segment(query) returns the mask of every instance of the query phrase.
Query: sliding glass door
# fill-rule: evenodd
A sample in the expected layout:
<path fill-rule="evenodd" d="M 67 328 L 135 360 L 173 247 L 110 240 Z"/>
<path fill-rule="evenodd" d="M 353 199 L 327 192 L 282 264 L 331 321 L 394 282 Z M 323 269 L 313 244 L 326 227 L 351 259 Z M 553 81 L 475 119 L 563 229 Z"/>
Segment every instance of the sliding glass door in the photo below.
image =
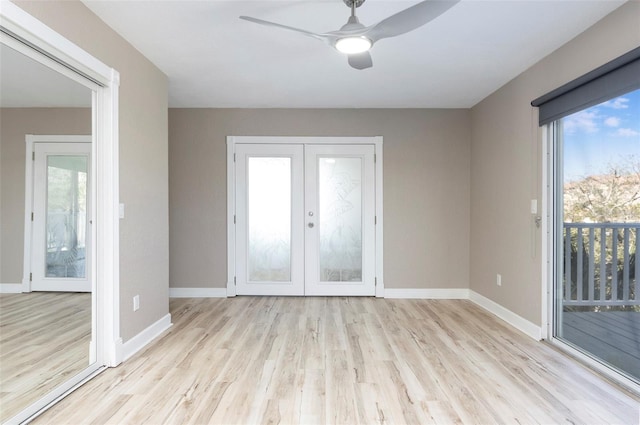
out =
<path fill-rule="evenodd" d="M 640 381 L 640 260 L 639 239 L 640 233 L 640 90 L 636 90 L 564 117 L 552 123 L 555 151 L 555 242 L 555 281 L 554 336 L 635 380 Z"/>

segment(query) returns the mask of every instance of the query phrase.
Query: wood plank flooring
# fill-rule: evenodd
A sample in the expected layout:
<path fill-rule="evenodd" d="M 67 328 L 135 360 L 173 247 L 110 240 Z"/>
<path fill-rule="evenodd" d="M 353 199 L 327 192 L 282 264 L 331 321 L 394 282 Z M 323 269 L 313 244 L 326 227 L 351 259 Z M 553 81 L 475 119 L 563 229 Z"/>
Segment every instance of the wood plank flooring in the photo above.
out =
<path fill-rule="evenodd" d="M 81 293 L 35 292 L 20 294 L 0 294 L 0 423 L 10 418 L 74 375 L 87 367 L 89 363 L 89 347 L 91 335 L 91 294 Z"/>
<path fill-rule="evenodd" d="M 547 345 L 530 339 L 470 302 L 459 300 L 393 300 L 369 298 L 306 298 L 238 297 L 231 299 L 172 299 L 170 305 L 174 326 L 149 347 L 115 369 L 108 369 L 35 420 L 35 424 L 493 424 L 608 424 L 639 424 L 640 399 L 615 387 Z"/>

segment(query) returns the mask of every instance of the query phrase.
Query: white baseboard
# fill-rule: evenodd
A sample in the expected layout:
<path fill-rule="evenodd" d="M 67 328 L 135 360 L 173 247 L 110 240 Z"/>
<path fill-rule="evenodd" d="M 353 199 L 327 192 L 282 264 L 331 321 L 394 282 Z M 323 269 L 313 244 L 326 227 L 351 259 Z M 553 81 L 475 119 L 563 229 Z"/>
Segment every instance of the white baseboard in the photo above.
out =
<path fill-rule="evenodd" d="M 0 283 L 0 293 L 22 293 L 23 284 L 19 283 Z"/>
<path fill-rule="evenodd" d="M 541 341 L 542 331 L 541 327 L 525 319 L 495 302 L 481 295 L 474 291 L 470 290 L 470 294 L 469 299 L 473 302 L 509 324 L 532 338 Z"/>
<path fill-rule="evenodd" d="M 401 299 L 469 299 L 469 289 L 463 288 L 453 288 L 449 289 L 445 288 L 420 289 L 416 288 L 405 288 L 401 289 L 391 288 L 385 288 L 384 293 L 384 298 Z"/>
<path fill-rule="evenodd" d="M 124 346 L 122 338 L 118 338 L 118 339 L 114 341 L 113 350 L 114 348 L 113 359 L 113 363 L 108 363 L 107 366 L 110 367 L 116 367 L 122 363 L 124 354 L 123 355 L 124 351 L 123 345 Z"/>
<path fill-rule="evenodd" d="M 141 350 L 162 333 L 172 326 L 171 319 L 171 315 L 169 313 L 129 340 L 122 344 L 120 358 L 125 361 Z"/>
<path fill-rule="evenodd" d="M 227 298 L 227 288 L 175 288 L 169 287 L 169 297 L 172 298 Z"/>

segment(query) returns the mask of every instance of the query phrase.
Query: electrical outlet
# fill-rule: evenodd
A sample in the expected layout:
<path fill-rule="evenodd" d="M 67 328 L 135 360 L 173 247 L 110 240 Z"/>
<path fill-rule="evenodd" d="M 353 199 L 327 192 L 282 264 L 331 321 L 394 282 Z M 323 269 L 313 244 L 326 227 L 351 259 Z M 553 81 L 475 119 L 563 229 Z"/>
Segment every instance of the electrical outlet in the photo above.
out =
<path fill-rule="evenodd" d="M 140 306 L 140 300 L 139 295 L 135 295 L 133 298 L 133 311 L 135 311 L 139 310 Z"/>
<path fill-rule="evenodd" d="M 502 279 L 501 274 L 497 274 L 496 281 L 497 286 L 502 286 Z"/>

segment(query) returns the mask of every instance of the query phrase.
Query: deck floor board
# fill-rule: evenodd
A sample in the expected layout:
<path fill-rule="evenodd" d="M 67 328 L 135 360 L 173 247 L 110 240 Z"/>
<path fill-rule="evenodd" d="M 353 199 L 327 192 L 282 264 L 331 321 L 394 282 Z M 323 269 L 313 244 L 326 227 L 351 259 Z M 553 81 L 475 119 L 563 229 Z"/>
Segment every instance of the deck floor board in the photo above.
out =
<path fill-rule="evenodd" d="M 614 312 L 563 312 L 562 338 L 584 349 L 611 364 L 640 379 L 640 312 L 629 312 L 618 311 Z"/>

